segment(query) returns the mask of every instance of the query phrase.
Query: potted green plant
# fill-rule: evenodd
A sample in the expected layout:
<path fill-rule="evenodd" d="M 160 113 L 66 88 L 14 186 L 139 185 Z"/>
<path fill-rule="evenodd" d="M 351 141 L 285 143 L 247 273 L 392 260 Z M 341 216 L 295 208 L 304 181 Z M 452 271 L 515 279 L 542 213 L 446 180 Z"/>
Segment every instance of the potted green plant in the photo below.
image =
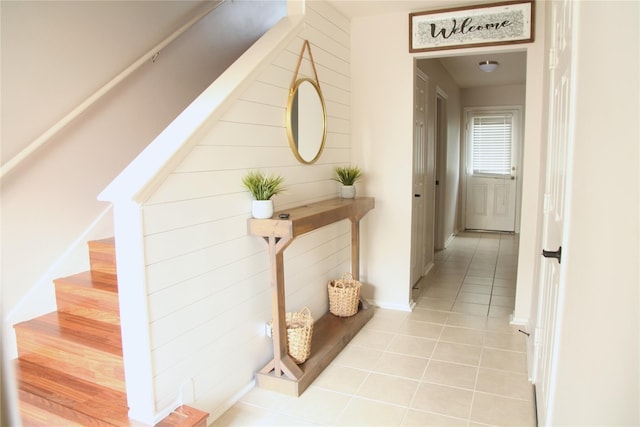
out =
<path fill-rule="evenodd" d="M 255 199 L 252 204 L 252 217 L 261 219 L 270 218 L 273 214 L 273 202 L 270 198 L 285 191 L 284 182 L 284 177 L 279 175 L 271 174 L 266 174 L 260 171 L 250 171 L 243 177 L 242 181 L 243 185 L 247 188 Z"/>
<path fill-rule="evenodd" d="M 342 184 L 341 189 L 341 198 L 355 198 L 356 190 L 354 184 L 360 180 L 362 176 L 362 172 L 360 168 L 354 165 L 355 166 L 339 166 L 335 168 L 335 177 L 332 179 Z"/>

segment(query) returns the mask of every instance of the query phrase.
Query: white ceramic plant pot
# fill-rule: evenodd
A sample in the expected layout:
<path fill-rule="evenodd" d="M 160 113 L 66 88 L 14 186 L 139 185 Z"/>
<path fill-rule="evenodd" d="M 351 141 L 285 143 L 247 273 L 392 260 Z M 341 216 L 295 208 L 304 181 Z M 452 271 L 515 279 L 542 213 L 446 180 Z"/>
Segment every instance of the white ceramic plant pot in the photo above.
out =
<path fill-rule="evenodd" d="M 350 186 L 345 185 L 341 186 L 341 198 L 350 199 L 355 198 L 356 193 L 356 189 L 355 186 L 351 185 L 351 186 Z"/>
<path fill-rule="evenodd" d="M 254 200 L 252 203 L 252 214 L 253 218 L 260 219 L 267 219 L 272 217 L 274 211 L 273 206 L 273 200 Z"/>

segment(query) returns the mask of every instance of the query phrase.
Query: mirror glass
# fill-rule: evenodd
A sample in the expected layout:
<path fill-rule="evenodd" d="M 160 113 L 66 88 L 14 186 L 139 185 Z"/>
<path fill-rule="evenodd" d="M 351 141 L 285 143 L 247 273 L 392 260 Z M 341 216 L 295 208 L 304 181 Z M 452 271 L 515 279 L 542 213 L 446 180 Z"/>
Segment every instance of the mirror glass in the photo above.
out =
<path fill-rule="evenodd" d="M 324 146 L 326 135 L 326 109 L 320 89 L 316 82 L 306 78 L 296 80 L 295 84 L 290 93 L 287 108 L 287 131 L 290 145 L 296 157 L 300 162 L 309 164 L 314 162 L 319 158 Z"/>

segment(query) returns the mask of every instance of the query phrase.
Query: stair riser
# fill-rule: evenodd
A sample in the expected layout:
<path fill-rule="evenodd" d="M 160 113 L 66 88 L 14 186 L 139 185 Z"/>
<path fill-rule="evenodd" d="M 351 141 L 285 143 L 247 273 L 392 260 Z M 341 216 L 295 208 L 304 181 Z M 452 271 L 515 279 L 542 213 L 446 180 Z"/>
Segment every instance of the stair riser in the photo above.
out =
<path fill-rule="evenodd" d="M 21 417 L 23 426 L 36 427 L 46 427 L 55 426 L 76 427 L 96 426 L 105 427 L 113 425 L 108 424 L 94 418 L 78 412 L 59 404 L 24 391 L 19 391 Z"/>
<path fill-rule="evenodd" d="M 63 283 L 56 281 L 55 287 L 58 311 L 108 323 L 114 325 L 120 325 L 119 306 L 118 295 L 111 292 L 103 291 L 91 288 L 83 288 L 70 284 Z"/>
<path fill-rule="evenodd" d="M 89 381 L 125 393 L 124 372 L 122 356 L 64 340 L 54 336 L 50 336 L 31 330 L 16 327 L 16 336 L 18 341 L 19 357 L 27 361 L 52 368 L 78 378 Z"/>
<path fill-rule="evenodd" d="M 107 239 L 105 240 L 95 241 L 89 242 L 90 263 L 92 271 L 110 274 L 116 274 L 115 244 L 113 239 Z"/>

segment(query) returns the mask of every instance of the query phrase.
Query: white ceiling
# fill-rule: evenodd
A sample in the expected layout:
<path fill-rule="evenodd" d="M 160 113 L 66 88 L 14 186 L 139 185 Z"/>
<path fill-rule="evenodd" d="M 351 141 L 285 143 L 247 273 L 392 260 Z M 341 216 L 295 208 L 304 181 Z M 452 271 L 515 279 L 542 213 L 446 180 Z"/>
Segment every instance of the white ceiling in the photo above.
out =
<path fill-rule="evenodd" d="M 503 53 L 487 54 L 463 56 L 453 56 L 439 59 L 441 63 L 460 87 L 465 88 L 484 86 L 492 86 L 518 84 L 524 84 L 526 81 L 526 52 Z M 479 61 L 494 60 L 498 62 L 499 66 L 496 71 L 489 73 L 481 71 L 478 67 Z"/>
<path fill-rule="evenodd" d="M 493 86 L 511 84 L 524 84 L 526 80 L 526 52 L 521 52 L 444 57 L 439 60 L 461 88 L 484 86 Z M 496 2 L 493 0 L 343 0 L 328 0 L 332 5 L 346 16 L 350 18 L 392 13 L 406 13 L 450 8 Z M 499 68 L 493 73 L 486 73 L 479 70 L 478 63 L 485 60 L 497 60 L 500 64 Z M 451 49 L 446 53 L 451 56 Z"/>

